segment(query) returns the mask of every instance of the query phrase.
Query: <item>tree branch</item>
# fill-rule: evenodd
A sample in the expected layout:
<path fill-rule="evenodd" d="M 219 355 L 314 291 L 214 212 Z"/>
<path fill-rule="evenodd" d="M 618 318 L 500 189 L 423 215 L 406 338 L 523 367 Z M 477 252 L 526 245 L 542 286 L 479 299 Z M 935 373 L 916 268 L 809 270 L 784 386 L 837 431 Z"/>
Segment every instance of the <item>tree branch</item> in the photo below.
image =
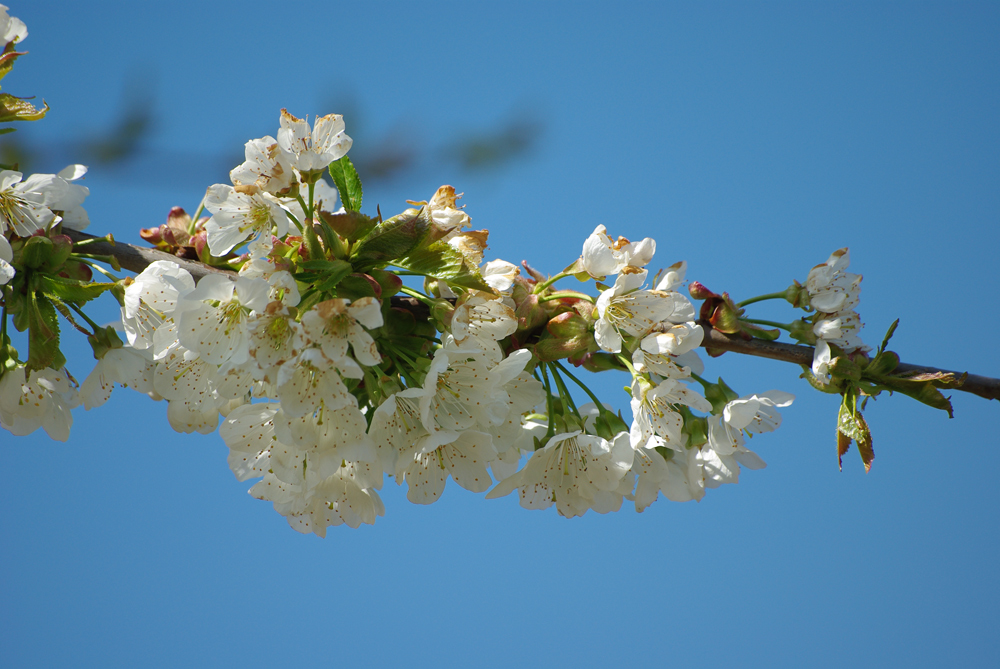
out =
<path fill-rule="evenodd" d="M 703 321 L 705 336 L 701 346 L 727 351 L 788 362 L 798 365 L 811 366 L 814 352 L 813 347 L 757 339 L 747 340 L 719 332 Z M 86 252 L 91 254 L 115 256 L 123 268 L 138 273 L 157 260 L 170 260 L 189 272 L 196 281 L 209 274 L 220 274 L 235 277 L 235 272 L 207 266 L 199 262 L 180 258 L 158 250 L 140 247 L 120 242 L 95 241 L 87 243 Z M 961 385 L 934 385 L 971 393 L 990 400 L 1000 400 L 1000 379 L 968 374 Z M 902 377 L 928 373 L 951 373 L 959 380 L 963 373 L 900 362 L 895 371 Z M 392 296 L 392 305 L 416 313 L 426 313 L 427 307 L 414 298 L 403 296 Z M 76 242 L 95 239 L 93 235 L 68 229 L 62 232 Z"/>

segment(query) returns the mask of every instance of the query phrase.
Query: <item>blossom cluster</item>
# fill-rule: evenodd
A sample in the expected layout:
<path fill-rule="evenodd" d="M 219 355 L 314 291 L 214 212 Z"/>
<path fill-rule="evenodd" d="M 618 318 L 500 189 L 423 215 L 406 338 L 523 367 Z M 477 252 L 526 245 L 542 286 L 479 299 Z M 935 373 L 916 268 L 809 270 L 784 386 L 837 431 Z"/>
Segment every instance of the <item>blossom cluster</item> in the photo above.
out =
<path fill-rule="evenodd" d="M 765 463 L 745 446 L 744 436 L 775 429 L 792 396 L 776 391 L 740 397 L 697 376 L 703 367 L 695 351 L 704 336 L 691 301 L 679 291 L 685 281 L 686 263 L 677 263 L 646 287 L 655 241 L 613 240 L 601 225 L 585 240 L 581 256 L 566 272 L 550 277 L 502 260 L 484 261 L 488 232 L 475 230 L 450 185 L 389 220 L 360 214 L 360 182 L 345 156 L 352 143 L 338 114 L 303 121 L 282 110 L 278 134 L 246 142 L 244 163 L 230 171 L 231 183 L 210 186 L 203 201 L 204 219 L 174 209 L 166 225 L 143 234 L 160 247 L 182 255 L 187 247 L 219 270 L 198 280 L 172 260 L 157 261 L 116 288 L 125 342 L 111 331 L 94 328 L 95 367 L 79 388 L 63 367 L 14 363 L 0 380 L 0 423 L 18 435 L 43 427 L 56 439 L 67 439 L 74 405 L 92 409 L 106 403 L 116 383 L 166 402 L 168 423 L 178 432 L 219 433 L 230 451 L 229 464 L 239 480 L 259 479 L 249 493 L 272 504 L 296 530 L 324 535 L 330 525 L 372 523 L 386 511 L 378 494 L 386 474 L 407 487 L 408 500 L 426 505 L 440 499 L 449 478 L 465 489 L 497 498 L 518 490 L 523 507 L 556 509 L 566 517 L 616 510 L 629 498 L 640 512 L 662 494 L 671 500 L 701 499 L 706 489 L 737 481 L 740 467 L 759 468 Z M 79 206 L 87 190 L 72 183 L 86 169 L 76 165 L 55 176 L 3 172 L 4 241 L 47 236 L 86 218 Z M 559 360 L 587 370 L 617 369 L 631 373 L 632 425 L 601 402 Z M 598 282 L 599 296 L 555 289 L 554 282 L 571 275 Z M 398 292 L 416 298 L 429 315 L 422 319 L 392 302 Z M 394 266 L 424 277 L 423 291 L 404 285 Z M 570 381 L 596 401 L 577 407 Z M 2 246 L 4 261 L 25 264 L 28 252 L 10 253 Z M 714 404 L 694 384 L 718 390 Z"/>
<path fill-rule="evenodd" d="M 859 315 L 855 310 L 860 300 L 860 286 L 863 276 L 845 272 L 850 262 L 849 250 L 845 248 L 833 252 L 827 261 L 811 269 L 805 285 L 810 304 L 817 312 L 813 317 L 812 333 L 815 338 L 815 349 L 812 371 L 817 382 L 824 383 L 829 381 L 829 368 L 833 355 L 830 345 L 835 345 L 846 353 L 865 352 L 871 349 L 860 340 L 860 331 L 863 326 Z"/>
<path fill-rule="evenodd" d="M 230 171 L 228 183 L 209 186 L 194 216 L 175 206 L 163 225 L 139 233 L 166 255 L 131 278 L 122 278 L 114 239 L 79 234 L 88 224 L 83 165 L 71 165 L 57 173 L 24 175 L 16 165 L 0 165 L 0 427 L 20 436 L 42 429 L 56 440 L 68 440 L 74 407 L 97 408 L 119 384 L 166 403 L 168 424 L 179 433 L 219 433 L 229 450 L 228 464 L 239 481 L 254 481 L 249 494 L 270 503 L 297 531 L 325 536 L 328 526 L 372 524 L 386 511 L 379 494 L 386 476 L 407 487 L 409 501 L 427 505 L 440 499 L 449 481 L 492 499 L 517 493 L 523 508 L 555 510 L 564 517 L 618 511 L 628 499 L 640 513 L 662 495 L 673 501 L 701 500 L 708 489 L 738 482 L 740 470 L 764 468 L 764 460 L 747 446 L 749 437 L 776 429 L 794 396 L 778 389 L 741 396 L 724 383 L 706 381 L 699 347 L 715 358 L 752 339 L 775 340 L 783 331 L 816 349 L 804 376 L 819 390 L 842 395 L 836 448 L 841 457 L 854 440 L 867 469 L 874 456 L 862 400 L 888 389 L 951 412 L 950 402 L 936 388 L 963 383 L 948 372 L 910 376 L 894 373 L 900 359 L 885 348 L 895 324 L 872 359 L 859 336 L 860 276 L 849 273 L 846 247 L 810 271 L 805 283 L 738 302 L 687 279 L 683 260 L 649 276 L 657 242 L 614 237 L 601 224 L 584 240 L 579 258 L 551 277 L 523 263 L 486 259 L 489 231 L 475 230 L 453 186 L 445 186 L 390 218 L 362 213 L 363 185 L 348 155 L 353 143 L 339 114 L 300 119 L 282 108 L 277 133 L 246 142 L 243 162 Z M 581 381 L 582 372 L 628 374 L 631 416 L 625 419 Z M 85 333 L 98 362 L 81 385 L 66 368 L 61 330 Z M 10 71 L 28 29 L 0 4 L 0 79 Z M 745 306 L 778 298 L 814 313 L 788 324 L 749 318 Z M 38 120 L 48 111 L 2 92 L 0 122 Z M 119 300 L 121 322 L 101 327 L 83 309 L 106 292 Z M 555 286 L 569 277 L 594 286 L 590 293 Z M 27 357 L 18 352 L 12 328 L 27 339 Z"/>

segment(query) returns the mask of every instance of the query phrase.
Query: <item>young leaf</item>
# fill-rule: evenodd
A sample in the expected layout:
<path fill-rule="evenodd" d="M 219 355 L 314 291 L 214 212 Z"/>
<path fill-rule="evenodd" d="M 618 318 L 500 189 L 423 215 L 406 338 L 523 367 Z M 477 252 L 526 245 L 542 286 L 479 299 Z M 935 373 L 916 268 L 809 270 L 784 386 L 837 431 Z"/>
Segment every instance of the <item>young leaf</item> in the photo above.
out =
<path fill-rule="evenodd" d="M 477 268 L 469 263 L 463 254 L 445 242 L 438 241 L 414 250 L 404 257 L 393 261 L 397 266 L 431 277 L 447 281 L 449 284 L 486 291 L 493 290 L 482 278 Z"/>
<path fill-rule="evenodd" d="M 420 210 L 410 209 L 375 226 L 367 236 L 360 241 L 351 258 L 356 269 L 363 270 L 404 257 L 422 242 L 428 231 L 431 220 L 425 208 Z"/>
<path fill-rule="evenodd" d="M 51 301 L 42 295 L 35 295 L 29 301 L 28 311 L 29 353 L 27 364 L 28 368 L 35 370 L 51 367 L 57 369 L 65 366 L 66 360 L 59 348 L 59 329 L 56 311 Z"/>
<path fill-rule="evenodd" d="M 43 102 L 44 108 L 40 109 L 35 108 L 32 104 L 23 99 L 19 98 L 7 93 L 0 93 L 0 122 L 21 121 L 32 121 L 42 119 L 49 109 L 48 105 Z"/>
<path fill-rule="evenodd" d="M 361 182 L 356 170 L 348 157 L 344 156 L 329 165 L 329 172 L 340 195 L 341 202 L 346 210 L 357 212 L 361 210 L 363 191 Z"/>
<path fill-rule="evenodd" d="M 319 214 L 321 218 L 330 228 L 347 241 L 352 243 L 365 237 L 380 221 L 354 211 L 346 211 L 342 213 L 331 213 L 320 210 Z"/>
<path fill-rule="evenodd" d="M 57 299 L 81 305 L 99 296 L 115 284 L 98 282 L 88 283 L 51 275 L 41 275 L 40 280 L 41 288 L 46 295 L 53 296 Z"/>

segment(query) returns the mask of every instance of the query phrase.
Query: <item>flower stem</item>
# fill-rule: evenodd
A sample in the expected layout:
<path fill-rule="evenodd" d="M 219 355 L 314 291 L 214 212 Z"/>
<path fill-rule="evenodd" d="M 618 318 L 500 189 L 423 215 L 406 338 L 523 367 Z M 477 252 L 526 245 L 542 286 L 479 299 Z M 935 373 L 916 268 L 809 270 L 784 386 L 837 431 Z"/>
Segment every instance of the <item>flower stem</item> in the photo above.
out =
<path fill-rule="evenodd" d="M 547 430 L 544 441 L 546 443 L 555 435 L 554 409 L 553 398 L 551 392 L 551 387 L 545 364 L 541 364 L 540 367 L 546 392 L 547 418 Z"/>
<path fill-rule="evenodd" d="M 620 353 L 614 356 L 626 367 L 633 377 L 633 378 L 641 376 L 635 369 L 628 357 Z"/>
<path fill-rule="evenodd" d="M 288 217 L 299 231 L 299 232 L 304 234 L 303 229 L 303 225 L 290 211 L 286 210 L 285 212 Z"/>
<path fill-rule="evenodd" d="M 533 291 L 534 294 L 538 294 L 542 292 L 551 285 L 557 281 L 568 276 L 572 275 L 568 273 L 560 273 L 555 275 L 554 275 L 545 281 L 536 285 Z"/>
<path fill-rule="evenodd" d="M 299 194 L 298 200 L 303 207 L 306 216 L 306 220 L 303 226 L 303 232 L 306 238 L 310 259 L 316 260 L 325 258 L 325 254 L 321 246 L 312 222 L 313 220 L 313 202 L 314 184 L 310 183 L 308 191 L 308 207 Z"/>
<path fill-rule="evenodd" d="M 577 417 L 582 422 L 583 420 L 570 394 L 558 372 L 556 366 L 551 366 L 552 375 L 559 390 L 561 396 L 563 397 L 570 408 Z"/>
<path fill-rule="evenodd" d="M 581 293 L 573 291 L 560 291 L 538 298 L 539 303 L 558 299 L 571 298 L 582 299 L 594 304 L 594 297 Z"/>
<path fill-rule="evenodd" d="M 791 324 L 785 324 L 772 321 L 756 319 L 744 318 L 739 319 L 745 321 L 752 324 L 761 325 L 778 328 L 786 330 L 791 331 Z"/>
<path fill-rule="evenodd" d="M 773 299 L 786 299 L 786 291 L 782 291 L 768 294 L 765 294 L 747 299 L 736 304 L 737 307 L 741 307 L 758 302 Z"/>
<path fill-rule="evenodd" d="M 599 412 L 602 412 L 607 410 L 596 395 L 583 383 L 567 370 L 562 364 L 555 360 L 552 364 L 573 381 L 586 393 L 595 404 Z"/>
<path fill-rule="evenodd" d="M 87 265 L 101 273 L 116 283 L 121 280 L 120 278 L 115 276 L 107 271 L 97 263 L 87 258 L 82 257 L 78 254 L 73 253 L 75 259 L 80 262 Z"/>
<path fill-rule="evenodd" d="M 188 234 L 193 236 L 195 234 L 197 222 L 200 216 L 205 208 L 205 197 L 203 197 L 198 207 L 194 216 L 192 217 L 188 226 Z"/>
<path fill-rule="evenodd" d="M 108 234 L 103 237 L 95 237 L 77 242 L 74 241 L 74 250 L 76 247 L 80 247 L 97 242 L 106 242 L 114 246 L 114 239 L 112 234 Z"/>
<path fill-rule="evenodd" d="M 435 306 L 435 300 L 417 291 L 406 286 L 401 286 L 400 291 L 432 307 Z"/>

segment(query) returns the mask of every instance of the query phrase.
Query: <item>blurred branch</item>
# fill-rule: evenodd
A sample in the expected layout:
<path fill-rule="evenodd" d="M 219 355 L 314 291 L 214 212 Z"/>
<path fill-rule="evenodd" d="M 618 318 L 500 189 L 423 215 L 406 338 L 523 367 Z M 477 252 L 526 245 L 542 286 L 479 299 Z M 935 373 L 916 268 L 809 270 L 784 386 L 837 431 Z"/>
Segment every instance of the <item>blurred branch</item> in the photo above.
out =
<path fill-rule="evenodd" d="M 757 339 L 744 340 L 736 336 L 730 336 L 713 329 L 707 322 L 701 322 L 706 334 L 701 346 L 743 354 L 788 362 L 798 365 L 811 366 L 815 350 L 811 347 Z M 87 253 L 114 256 L 123 268 L 138 273 L 157 260 L 170 260 L 190 272 L 196 281 L 209 274 L 221 274 L 236 278 L 236 272 L 208 267 L 198 262 L 182 259 L 160 251 L 119 242 L 95 241 L 87 245 Z M 1000 400 L 1000 379 L 968 374 L 961 386 L 945 386 L 974 394 L 987 399 Z M 902 376 L 928 373 L 951 373 L 961 379 L 962 373 L 900 362 L 895 371 Z M 409 310 L 417 315 L 427 315 L 427 307 L 413 298 L 402 296 L 392 296 L 392 305 Z M 75 242 L 96 239 L 93 235 L 72 230 L 62 231 Z"/>

